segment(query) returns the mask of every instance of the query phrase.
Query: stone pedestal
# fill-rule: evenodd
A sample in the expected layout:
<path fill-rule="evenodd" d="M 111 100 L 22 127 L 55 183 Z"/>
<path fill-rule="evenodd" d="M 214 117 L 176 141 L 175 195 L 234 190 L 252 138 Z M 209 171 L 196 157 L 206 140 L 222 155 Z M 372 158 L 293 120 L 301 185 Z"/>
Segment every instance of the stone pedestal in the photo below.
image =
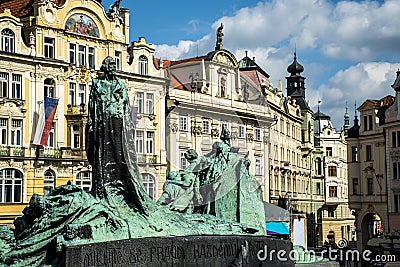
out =
<path fill-rule="evenodd" d="M 277 239 L 269 237 L 243 236 L 187 236 L 179 237 L 139 238 L 67 247 L 65 254 L 65 266 L 70 267 L 131 266 L 139 267 L 146 266 L 155 266 L 159 267 L 164 266 L 216 266 L 220 267 L 229 266 L 272 266 L 276 267 L 283 266 L 294 266 L 294 262 L 290 260 L 289 253 L 292 247 L 290 241 Z M 281 260 L 284 258 L 289 260 Z"/>

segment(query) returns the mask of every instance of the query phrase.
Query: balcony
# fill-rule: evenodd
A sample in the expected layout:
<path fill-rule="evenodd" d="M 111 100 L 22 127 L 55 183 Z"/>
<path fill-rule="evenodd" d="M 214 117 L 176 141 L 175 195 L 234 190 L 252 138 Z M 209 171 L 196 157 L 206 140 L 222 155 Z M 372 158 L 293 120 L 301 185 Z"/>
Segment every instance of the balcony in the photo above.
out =
<path fill-rule="evenodd" d="M 155 164 L 159 163 L 158 156 L 156 155 L 149 155 L 137 154 L 137 162 L 140 164 Z"/>
<path fill-rule="evenodd" d="M 61 149 L 57 148 L 44 147 L 43 150 L 40 151 L 39 156 L 41 156 L 45 158 L 58 158 L 56 159 L 62 158 L 62 153 Z"/>
<path fill-rule="evenodd" d="M 8 146 L 0 146 L 0 156 L 5 156 L 20 157 L 24 157 L 25 155 L 25 147 L 21 147 L 17 146 L 16 147 Z"/>
<path fill-rule="evenodd" d="M 67 107 L 67 114 L 70 115 L 80 115 L 85 114 L 86 110 L 87 110 L 87 106 L 83 103 L 79 105 L 74 105 L 68 104 Z"/>

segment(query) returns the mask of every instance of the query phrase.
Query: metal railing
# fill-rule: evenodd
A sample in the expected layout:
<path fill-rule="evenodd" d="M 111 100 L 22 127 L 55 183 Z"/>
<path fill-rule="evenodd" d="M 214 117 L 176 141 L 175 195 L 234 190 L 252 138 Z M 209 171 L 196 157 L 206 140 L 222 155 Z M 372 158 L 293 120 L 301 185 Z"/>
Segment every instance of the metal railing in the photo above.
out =
<path fill-rule="evenodd" d="M 141 154 L 137 154 L 137 162 L 140 164 L 155 164 L 159 163 L 158 160 L 158 156 L 156 155 L 149 155 Z"/>

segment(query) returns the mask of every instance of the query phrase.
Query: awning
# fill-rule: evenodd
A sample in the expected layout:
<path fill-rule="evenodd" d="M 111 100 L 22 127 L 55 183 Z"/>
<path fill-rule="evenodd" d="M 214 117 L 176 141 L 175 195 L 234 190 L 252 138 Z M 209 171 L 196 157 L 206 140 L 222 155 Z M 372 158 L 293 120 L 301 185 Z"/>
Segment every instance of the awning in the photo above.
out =
<path fill-rule="evenodd" d="M 266 227 L 268 236 L 269 235 L 288 235 L 290 234 L 289 227 L 289 223 L 287 222 L 266 222 Z"/>
<path fill-rule="evenodd" d="M 279 207 L 273 204 L 266 202 L 264 202 L 265 217 L 265 221 L 268 222 L 290 222 L 290 215 L 289 211 Z"/>

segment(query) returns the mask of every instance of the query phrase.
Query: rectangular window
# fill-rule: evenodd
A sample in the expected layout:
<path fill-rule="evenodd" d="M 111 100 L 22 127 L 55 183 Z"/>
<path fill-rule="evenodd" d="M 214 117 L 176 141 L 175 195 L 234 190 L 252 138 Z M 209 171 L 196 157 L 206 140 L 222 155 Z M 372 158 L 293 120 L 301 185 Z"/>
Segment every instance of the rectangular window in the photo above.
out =
<path fill-rule="evenodd" d="M 257 141 L 261 141 L 261 129 L 257 128 L 255 130 L 255 140 Z"/>
<path fill-rule="evenodd" d="M 115 56 L 116 68 L 117 70 L 121 70 L 122 69 L 121 62 L 122 64 L 121 59 L 121 52 L 119 51 L 115 51 Z"/>
<path fill-rule="evenodd" d="M 146 96 L 146 113 L 149 114 L 154 114 L 154 94 L 152 93 L 147 93 Z"/>
<path fill-rule="evenodd" d="M 137 92 L 136 95 L 136 102 L 137 110 L 138 114 L 142 114 L 144 111 L 144 93 L 142 92 Z"/>
<path fill-rule="evenodd" d="M 335 197 L 339 196 L 337 194 L 337 186 L 329 186 L 329 197 Z"/>
<path fill-rule="evenodd" d="M 80 45 L 78 47 L 78 65 L 79 67 L 87 65 L 86 64 L 86 46 Z"/>
<path fill-rule="evenodd" d="M 76 84 L 74 83 L 69 83 L 69 89 L 68 100 L 68 104 L 72 105 L 76 105 L 75 97 L 76 91 Z"/>
<path fill-rule="evenodd" d="M 328 207 L 328 217 L 330 218 L 334 218 L 334 211 L 335 211 L 334 207 Z"/>
<path fill-rule="evenodd" d="M 295 127 L 296 126 L 292 125 L 292 138 L 296 139 L 294 138 L 296 138 L 296 134 Z"/>
<path fill-rule="evenodd" d="M 372 159 L 372 145 L 366 145 L 366 161 L 371 161 Z"/>
<path fill-rule="evenodd" d="M 8 123 L 8 119 L 2 118 L 0 118 L 0 139 L 1 145 L 7 145 L 7 141 Z"/>
<path fill-rule="evenodd" d="M 400 195 L 395 194 L 394 197 L 394 208 L 393 212 L 398 213 L 400 212 Z"/>
<path fill-rule="evenodd" d="M 245 138 L 245 126 L 241 125 L 239 125 L 239 138 Z"/>
<path fill-rule="evenodd" d="M 184 152 L 180 152 L 180 168 L 181 170 L 185 170 L 187 167 L 187 161 L 185 157 L 185 153 Z"/>
<path fill-rule="evenodd" d="M 358 147 L 356 146 L 352 146 L 351 149 L 352 162 L 357 162 L 358 160 Z"/>
<path fill-rule="evenodd" d="M 95 67 L 95 49 L 93 47 L 89 47 L 88 50 L 88 65 L 89 69 L 94 69 Z"/>
<path fill-rule="evenodd" d="M 52 127 L 51 127 L 47 143 L 47 147 L 54 147 L 55 143 L 55 123 L 52 123 Z"/>
<path fill-rule="evenodd" d="M 321 195 L 321 184 L 322 183 L 318 182 L 316 184 L 316 193 L 317 195 Z"/>
<path fill-rule="evenodd" d="M 255 162 L 255 175 L 262 175 L 262 168 L 261 159 L 256 159 Z"/>
<path fill-rule="evenodd" d="M 81 146 L 80 126 L 78 125 L 72 125 L 72 148 L 76 148 L 75 149 L 82 147 Z"/>
<path fill-rule="evenodd" d="M 142 131 L 136 131 L 136 152 L 139 154 L 143 154 L 144 152 L 144 132 Z"/>
<path fill-rule="evenodd" d="M 76 45 L 74 44 L 69 44 L 69 63 L 75 65 L 76 63 Z"/>
<path fill-rule="evenodd" d="M 85 84 L 79 84 L 78 101 L 79 104 L 85 104 L 86 86 Z"/>
<path fill-rule="evenodd" d="M 354 195 L 358 195 L 358 190 L 359 192 L 358 187 L 359 185 L 358 178 L 352 178 L 353 194 Z"/>
<path fill-rule="evenodd" d="M 208 120 L 203 120 L 202 125 L 202 133 L 205 134 L 210 134 L 210 121 Z"/>
<path fill-rule="evenodd" d="M 55 56 L 55 40 L 54 38 L 46 37 L 44 39 L 44 57 L 47 58 L 54 58 Z"/>
<path fill-rule="evenodd" d="M 374 186 L 373 182 L 373 178 L 368 178 L 367 181 L 367 194 L 369 195 L 373 195 L 374 192 L 373 187 Z"/>
<path fill-rule="evenodd" d="M 367 131 L 368 127 L 368 123 L 367 125 L 368 121 L 368 117 L 367 116 L 363 116 L 363 127 L 364 131 Z"/>
<path fill-rule="evenodd" d="M 326 156 L 332 157 L 331 156 L 333 155 L 333 151 L 332 147 L 326 147 Z"/>
<path fill-rule="evenodd" d="M 397 162 L 393 162 L 393 179 L 398 179 L 398 167 L 397 169 L 398 164 Z"/>
<path fill-rule="evenodd" d="M 12 98 L 17 99 L 21 99 L 22 97 L 22 75 L 16 74 L 12 74 Z"/>
<path fill-rule="evenodd" d="M 14 119 L 12 120 L 11 129 L 11 145 L 21 146 L 22 144 L 22 120 L 18 120 Z"/>
<path fill-rule="evenodd" d="M 335 166 L 328 166 L 328 176 L 335 177 L 337 176 L 337 167 Z"/>
<path fill-rule="evenodd" d="M 291 123 L 287 122 L 286 127 L 287 128 L 286 131 L 287 136 L 290 136 L 290 124 Z"/>
<path fill-rule="evenodd" d="M 223 129 L 228 129 L 229 131 L 229 127 L 228 123 L 224 122 L 221 122 L 220 126 L 221 124 L 221 133 Z"/>
<path fill-rule="evenodd" d="M 179 118 L 179 130 L 182 131 L 188 131 L 188 126 L 187 117 L 180 116 L 182 117 Z"/>
<path fill-rule="evenodd" d="M 399 146 L 400 148 L 400 131 L 396 131 L 397 135 L 396 133 L 397 137 L 397 141 L 396 143 L 398 148 Z"/>
<path fill-rule="evenodd" d="M 373 116 L 371 115 L 368 116 L 369 122 L 369 130 L 373 130 Z"/>
<path fill-rule="evenodd" d="M 149 131 L 147 132 L 146 145 L 146 150 L 147 154 L 154 154 L 154 133 L 153 131 Z"/>
<path fill-rule="evenodd" d="M 0 84 L 1 86 L 0 91 L 0 97 L 8 97 L 8 73 L 0 73 Z"/>
<path fill-rule="evenodd" d="M 393 131 L 392 134 L 392 146 L 393 148 L 397 147 L 397 141 L 396 143 L 397 139 L 397 135 L 395 131 Z"/>

